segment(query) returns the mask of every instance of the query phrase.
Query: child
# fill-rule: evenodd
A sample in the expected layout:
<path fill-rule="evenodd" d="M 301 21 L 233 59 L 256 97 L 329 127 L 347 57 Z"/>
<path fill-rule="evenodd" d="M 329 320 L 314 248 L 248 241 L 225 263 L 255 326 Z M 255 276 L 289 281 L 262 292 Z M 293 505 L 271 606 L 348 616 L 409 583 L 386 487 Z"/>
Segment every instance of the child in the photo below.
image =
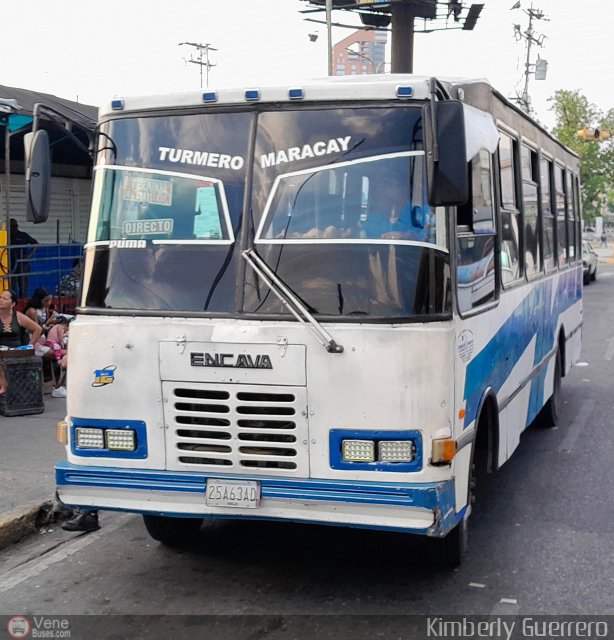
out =
<path fill-rule="evenodd" d="M 57 322 L 49 329 L 45 345 L 53 350 L 57 362 L 62 371 L 61 382 L 63 382 L 66 374 L 67 358 L 67 352 L 69 325 L 70 317 L 58 314 L 56 317 Z M 64 384 L 59 384 L 52 392 L 52 397 L 66 397 L 66 390 Z"/>

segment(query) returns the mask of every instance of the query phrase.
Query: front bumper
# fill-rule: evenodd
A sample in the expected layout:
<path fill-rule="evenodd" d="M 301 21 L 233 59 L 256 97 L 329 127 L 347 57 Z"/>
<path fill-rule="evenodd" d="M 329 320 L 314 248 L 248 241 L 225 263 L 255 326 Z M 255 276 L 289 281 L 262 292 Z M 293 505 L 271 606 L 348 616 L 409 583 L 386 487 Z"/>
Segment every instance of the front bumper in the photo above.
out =
<path fill-rule="evenodd" d="M 205 503 L 207 475 L 190 472 L 173 472 L 76 465 L 63 461 L 56 466 L 56 479 L 59 498 L 67 505 L 178 517 L 195 517 L 281 520 L 404 531 L 438 537 L 446 535 L 463 517 L 464 510 L 456 514 L 454 508 L 454 480 L 423 484 L 362 482 L 309 479 L 292 479 L 216 474 L 209 477 L 260 481 L 261 487 L 261 501 L 258 509 L 209 507 Z"/>

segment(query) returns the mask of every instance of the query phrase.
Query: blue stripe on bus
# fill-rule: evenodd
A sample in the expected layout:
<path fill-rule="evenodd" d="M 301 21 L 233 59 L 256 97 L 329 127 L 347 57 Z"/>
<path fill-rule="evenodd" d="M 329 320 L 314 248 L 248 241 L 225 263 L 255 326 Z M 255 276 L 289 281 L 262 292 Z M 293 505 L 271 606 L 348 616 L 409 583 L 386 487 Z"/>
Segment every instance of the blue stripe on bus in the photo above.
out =
<path fill-rule="evenodd" d="M 190 472 L 172 472 L 106 467 L 79 466 L 66 462 L 56 464 L 56 482 L 59 488 L 75 486 L 84 487 L 143 491 L 146 500 L 148 491 L 199 493 L 204 496 L 207 478 L 260 481 L 262 498 L 302 501 L 307 500 L 423 508 L 431 510 L 437 509 L 447 523 L 455 519 L 454 507 L 455 497 L 453 480 L 428 483 L 405 483 L 365 482 L 309 479 L 301 480 L 281 478 L 216 474 L 207 475 Z"/>
<path fill-rule="evenodd" d="M 557 291 L 553 290 L 553 279 L 544 280 L 536 284 L 483 349 L 473 359 L 467 366 L 464 397 L 466 404 L 465 428 L 477 419 L 477 411 L 485 389 L 491 387 L 497 394 L 534 337 L 536 338 L 534 366 L 538 366 L 542 361 L 555 347 L 556 338 L 555 334 L 560 314 L 581 298 L 581 285 L 576 269 L 560 274 Z M 544 386 L 546 372 L 545 368 L 533 377 L 532 382 L 527 424 L 533 419 L 543 404 Z"/>

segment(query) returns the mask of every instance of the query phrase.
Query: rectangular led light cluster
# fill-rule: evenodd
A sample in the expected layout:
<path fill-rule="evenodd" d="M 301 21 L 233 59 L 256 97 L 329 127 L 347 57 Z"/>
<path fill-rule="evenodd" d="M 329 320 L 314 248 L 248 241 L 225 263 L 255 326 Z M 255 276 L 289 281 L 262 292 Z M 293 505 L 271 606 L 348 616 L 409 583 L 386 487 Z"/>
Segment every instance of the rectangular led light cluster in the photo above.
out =
<path fill-rule="evenodd" d="M 77 427 L 75 430 L 75 442 L 77 449 L 106 449 L 114 451 L 136 451 L 136 432 L 131 429 L 105 429 Z"/>
<path fill-rule="evenodd" d="M 345 462 L 385 462 L 389 463 L 404 462 L 410 462 L 414 461 L 416 454 L 416 448 L 414 443 L 411 439 L 401 440 L 368 440 L 346 439 L 342 441 L 342 460 Z"/>

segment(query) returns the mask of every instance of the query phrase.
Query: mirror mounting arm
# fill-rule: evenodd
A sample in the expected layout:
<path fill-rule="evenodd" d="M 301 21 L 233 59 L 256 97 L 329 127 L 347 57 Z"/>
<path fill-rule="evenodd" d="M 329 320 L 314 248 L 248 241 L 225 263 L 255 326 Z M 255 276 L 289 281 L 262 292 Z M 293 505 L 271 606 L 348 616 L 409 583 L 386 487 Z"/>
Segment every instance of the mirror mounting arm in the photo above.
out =
<path fill-rule="evenodd" d="M 437 82 L 436 78 L 432 77 L 429 82 L 430 100 L 431 123 L 432 147 L 431 151 L 432 153 L 432 159 L 434 163 L 439 163 L 439 148 L 437 132 L 436 101 L 437 103 Z"/>
<path fill-rule="evenodd" d="M 94 137 L 91 131 L 82 126 L 82 130 L 86 133 L 88 140 L 87 147 L 72 131 L 74 125 L 80 126 L 78 122 L 64 115 L 52 108 L 42 103 L 35 103 L 33 111 L 33 119 L 32 132 L 36 132 L 39 126 L 39 121 L 42 119 L 50 120 L 64 129 L 74 144 L 89 155 L 93 160 L 94 148 Z M 92 123 L 93 127 L 96 124 Z"/>

